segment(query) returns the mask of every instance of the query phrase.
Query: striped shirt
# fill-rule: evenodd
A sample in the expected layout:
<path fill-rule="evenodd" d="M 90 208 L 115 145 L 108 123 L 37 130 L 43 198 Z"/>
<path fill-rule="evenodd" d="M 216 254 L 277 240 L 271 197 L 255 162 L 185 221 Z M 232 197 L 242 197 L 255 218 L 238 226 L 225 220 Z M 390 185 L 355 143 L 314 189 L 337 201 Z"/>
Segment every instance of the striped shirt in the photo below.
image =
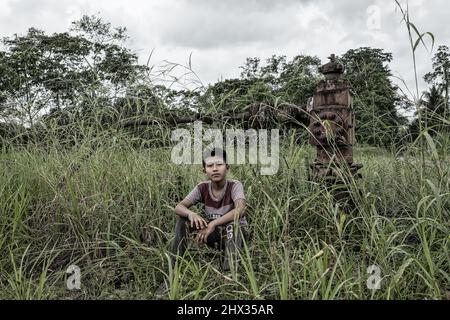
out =
<path fill-rule="evenodd" d="M 208 180 L 200 183 L 184 198 L 195 204 L 200 203 L 204 203 L 204 209 L 207 219 L 210 221 L 221 217 L 235 208 L 234 202 L 239 199 L 245 199 L 243 186 L 240 181 L 231 179 L 226 179 L 224 188 L 218 198 L 215 197 L 212 192 L 212 182 Z M 240 219 L 240 224 L 243 226 L 248 224 L 245 216 Z"/>

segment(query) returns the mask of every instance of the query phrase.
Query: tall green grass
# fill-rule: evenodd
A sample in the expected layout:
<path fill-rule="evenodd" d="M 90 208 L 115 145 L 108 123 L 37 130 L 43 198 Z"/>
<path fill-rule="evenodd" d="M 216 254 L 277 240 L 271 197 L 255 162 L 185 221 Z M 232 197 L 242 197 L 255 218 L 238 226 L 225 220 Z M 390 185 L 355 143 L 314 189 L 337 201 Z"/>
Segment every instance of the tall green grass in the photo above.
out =
<path fill-rule="evenodd" d="M 170 160 L 170 130 L 155 106 L 135 101 L 132 109 L 153 119 L 155 125 L 122 129 L 120 123 L 131 120 L 113 108 L 101 107 L 97 101 L 91 101 L 92 115 L 79 119 L 75 117 L 67 124 L 49 121 L 32 128 L 32 142 L 22 147 L 3 139 L 0 160 L 0 299 L 153 299 L 159 283 L 166 281 L 169 286 L 165 299 L 444 299 L 450 297 L 450 138 L 444 134 L 431 137 L 426 126 L 422 127 L 419 138 L 411 144 L 389 150 L 359 146 L 355 148 L 355 163 L 362 163 L 362 179 L 346 178 L 355 207 L 347 213 L 333 200 L 333 190 L 309 181 L 307 167 L 314 157 L 314 150 L 306 143 L 307 131 L 298 134 L 294 131 L 283 132 L 279 172 L 273 176 L 259 176 L 259 167 L 248 165 L 232 166 L 230 176 L 243 182 L 248 203 L 247 214 L 252 235 L 229 276 L 220 272 L 219 255 L 210 249 L 190 244 L 190 251 L 173 266 L 169 262 L 168 255 L 175 220 L 174 207 L 203 177 L 200 166 L 175 165 Z M 69 291 L 66 287 L 66 269 L 74 263 L 81 268 L 81 291 Z M 410 21 L 407 11 L 402 10 L 415 63 L 417 45 L 425 38 Z M 368 269 L 373 264 L 381 269 L 381 288 L 373 291 L 367 287 Z M 414 104 L 421 118 L 417 84 Z M 221 106 L 210 106 L 214 111 Z M 450 119 L 441 119 L 448 125 Z"/>
<path fill-rule="evenodd" d="M 170 147 L 136 149 L 129 146 L 126 135 L 118 134 L 115 142 L 98 136 L 99 141 L 86 141 L 68 152 L 56 147 L 44 150 L 40 147 L 10 148 L 0 154 L 0 251 L 0 297 L 9 299 L 82 298 L 88 299 L 155 298 L 156 287 L 165 279 L 169 284 L 168 299 L 440 299 L 448 294 L 450 279 L 450 215 L 450 177 L 448 136 L 429 141 L 425 164 L 421 164 L 413 146 L 400 155 L 385 150 L 361 147 L 355 149 L 355 162 L 364 164 L 363 178 L 350 183 L 355 209 L 346 215 L 333 200 L 331 191 L 307 181 L 306 165 L 315 156 L 310 146 L 293 143 L 294 139 L 284 139 L 281 148 L 280 170 L 275 176 L 259 176 L 257 167 L 249 165 L 232 166 L 230 176 L 241 180 L 245 188 L 252 239 L 246 246 L 232 275 L 226 279 L 220 272 L 219 255 L 210 249 L 193 247 L 172 269 L 167 259 L 175 218 L 174 207 L 202 177 L 201 166 L 177 166 L 170 162 Z M 79 265 L 82 273 L 81 291 L 67 291 L 65 270 L 72 264 Z M 366 285 L 369 275 L 366 269 L 371 265 L 378 265 L 382 272 L 381 290 L 369 290 Z"/>

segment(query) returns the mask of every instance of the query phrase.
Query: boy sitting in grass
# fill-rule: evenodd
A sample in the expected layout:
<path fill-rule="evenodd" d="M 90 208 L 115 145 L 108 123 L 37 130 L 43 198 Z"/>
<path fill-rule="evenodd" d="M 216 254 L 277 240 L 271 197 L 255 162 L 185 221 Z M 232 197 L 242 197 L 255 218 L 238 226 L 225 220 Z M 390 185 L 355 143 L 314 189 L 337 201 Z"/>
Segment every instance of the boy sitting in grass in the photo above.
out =
<path fill-rule="evenodd" d="M 224 251 L 222 270 L 226 272 L 230 271 L 230 260 L 242 249 L 243 239 L 248 240 L 248 224 L 245 215 L 246 205 L 243 186 L 239 180 L 225 179 L 230 167 L 227 163 L 226 152 L 218 147 L 205 152 L 202 159 L 203 171 L 209 180 L 200 183 L 176 206 L 175 211 L 178 216 L 175 228 L 175 237 L 172 248 L 173 259 L 183 255 L 187 247 L 188 235 L 190 231 L 197 231 L 196 241 L 200 244 L 204 244 Z M 203 203 L 206 219 L 188 208 L 198 203 Z M 241 226 L 236 228 L 235 220 Z"/>
<path fill-rule="evenodd" d="M 230 261 L 236 258 L 238 251 L 242 249 L 244 239 L 248 241 L 248 224 L 245 216 L 246 204 L 242 183 L 237 180 L 225 179 L 230 167 L 227 163 L 226 152 L 218 147 L 205 152 L 202 159 L 203 171 L 209 180 L 200 183 L 176 206 L 175 212 L 178 216 L 175 228 L 175 236 L 171 250 L 171 261 L 173 265 L 178 256 L 183 256 L 187 248 L 190 234 L 196 232 L 196 241 L 200 244 L 205 244 L 211 247 L 224 251 L 222 262 L 222 271 L 228 273 L 230 269 Z M 188 208 L 198 203 L 203 203 L 205 217 Z M 157 296 L 164 295 L 168 289 L 164 281 L 156 291 Z"/>

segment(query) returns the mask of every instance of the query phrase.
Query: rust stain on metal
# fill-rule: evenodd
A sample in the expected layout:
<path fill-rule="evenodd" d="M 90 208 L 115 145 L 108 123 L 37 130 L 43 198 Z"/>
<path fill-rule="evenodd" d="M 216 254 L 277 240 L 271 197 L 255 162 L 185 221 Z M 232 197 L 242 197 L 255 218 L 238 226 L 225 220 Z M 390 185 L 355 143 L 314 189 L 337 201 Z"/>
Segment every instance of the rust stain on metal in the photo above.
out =
<path fill-rule="evenodd" d="M 350 93 L 350 87 L 348 82 L 343 76 L 345 69 L 344 65 L 336 59 L 333 53 L 329 58 L 330 62 L 320 67 L 319 70 L 325 76 L 325 80 L 321 81 L 318 86 L 313 97 L 312 108 L 310 112 L 309 130 L 310 134 L 310 144 L 314 146 L 317 152 L 315 160 L 311 167 L 312 179 L 316 181 L 326 181 L 328 185 L 345 184 L 346 176 L 355 176 L 362 165 L 353 163 L 353 146 L 355 142 L 355 120 L 352 111 L 352 97 Z M 338 201 L 346 197 L 347 191 L 343 189 L 340 191 L 335 192 L 335 197 Z"/>

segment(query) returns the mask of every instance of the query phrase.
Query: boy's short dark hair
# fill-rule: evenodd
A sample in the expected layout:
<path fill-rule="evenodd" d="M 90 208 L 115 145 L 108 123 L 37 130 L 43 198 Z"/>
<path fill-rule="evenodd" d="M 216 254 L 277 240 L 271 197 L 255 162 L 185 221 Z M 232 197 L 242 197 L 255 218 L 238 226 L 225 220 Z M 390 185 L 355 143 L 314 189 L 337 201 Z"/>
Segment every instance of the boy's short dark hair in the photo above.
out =
<path fill-rule="evenodd" d="M 227 158 L 226 151 L 220 148 L 215 148 L 211 149 L 208 149 L 204 151 L 202 159 L 203 168 L 205 168 L 206 164 L 206 162 L 205 162 L 207 158 L 216 156 L 221 157 L 222 157 L 225 163 L 227 164 Z"/>

